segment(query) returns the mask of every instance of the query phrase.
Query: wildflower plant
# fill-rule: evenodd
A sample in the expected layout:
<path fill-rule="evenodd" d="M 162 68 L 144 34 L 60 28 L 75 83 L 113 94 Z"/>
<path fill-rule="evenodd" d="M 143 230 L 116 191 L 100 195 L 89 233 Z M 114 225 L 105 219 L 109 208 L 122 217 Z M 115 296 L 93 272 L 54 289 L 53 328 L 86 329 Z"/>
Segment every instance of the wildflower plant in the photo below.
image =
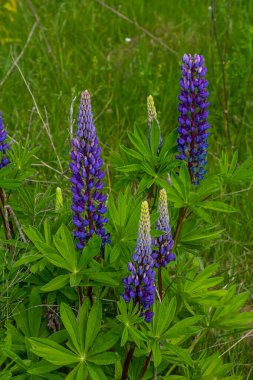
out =
<path fill-rule="evenodd" d="M 0 112 L 0 169 L 7 166 L 9 164 L 9 160 L 6 154 L 9 149 L 9 146 L 7 142 L 7 133 L 4 126 L 2 118 L 2 114 Z"/>
<path fill-rule="evenodd" d="M 139 305 L 140 315 L 145 317 L 145 322 L 151 322 L 153 314 L 151 310 L 155 297 L 155 290 L 154 277 L 155 279 L 154 263 L 152 255 L 152 245 L 150 233 L 150 221 L 149 210 L 147 201 L 144 201 L 141 206 L 141 212 L 139 230 L 135 252 L 132 256 L 132 262 L 128 262 L 128 269 L 130 273 L 123 281 L 125 289 L 123 297 L 126 302 L 129 302 L 132 298 L 134 303 Z"/>
<path fill-rule="evenodd" d="M 188 168 L 193 184 L 198 185 L 200 180 L 202 180 L 205 173 L 206 159 L 208 145 L 207 140 L 209 133 L 207 131 L 210 127 L 207 121 L 208 113 L 207 109 L 209 105 L 207 99 L 209 95 L 207 91 L 208 82 L 205 77 L 207 70 L 204 64 L 204 58 L 200 55 L 196 54 L 193 56 L 190 54 L 184 54 L 181 68 L 182 76 L 180 80 L 180 85 L 181 91 L 178 97 L 180 101 L 178 108 L 180 114 L 178 121 L 180 125 L 178 129 L 179 137 L 177 141 L 179 154 L 175 157 L 180 160 L 184 160 L 187 162 Z"/>
<path fill-rule="evenodd" d="M 0 170 L 0 188 L 5 189 L 7 205 L 0 195 L 1 238 L 1 319 L 6 322 L 0 326 L 0 379 L 98 380 L 115 379 L 127 380 L 178 379 L 241 379 L 226 347 L 220 344 L 221 336 L 225 346 L 249 329 L 253 321 L 253 313 L 245 308 L 249 292 L 239 292 L 234 284 L 220 273 L 219 263 L 213 262 L 210 254 L 206 265 L 207 250 L 224 231 L 214 220 L 215 212 L 232 213 L 237 211 L 227 200 L 219 199 L 220 190 L 250 183 L 253 177 L 253 157 L 238 165 L 237 153 L 230 159 L 226 153 L 222 154 L 219 173 L 205 173 L 208 134 L 206 69 L 201 55 L 183 55 L 178 128 L 161 129 L 153 97 L 148 98 L 148 128 L 136 126 L 129 136 L 129 146 L 120 146 L 120 155 L 112 157 L 111 184 L 108 200 L 104 190 L 103 153 L 99 144 L 93 117 L 89 91 L 82 92 L 76 131 L 71 140 L 70 169 L 58 176 L 58 170 L 53 170 L 57 183 L 43 191 L 29 179 L 34 173 L 34 153 L 26 142 L 25 153 L 21 145 L 14 145 L 10 151 L 6 143 L 6 133 L 0 118 L 0 159 L 5 160 L 10 153 L 10 161 L 1 161 L 6 167 Z M 7 306 L 3 303 L 5 299 L 11 300 Z"/>
<path fill-rule="evenodd" d="M 167 201 L 167 194 L 165 189 L 161 189 L 159 193 L 158 211 L 159 215 L 156 225 L 156 229 L 165 232 L 161 236 L 157 237 L 154 241 L 154 243 L 156 250 L 153 250 L 152 256 L 155 262 L 155 268 L 163 267 L 167 266 L 167 264 L 175 260 L 175 256 L 172 252 L 172 250 L 174 243 L 172 235 L 169 221 L 169 217 Z"/>
<path fill-rule="evenodd" d="M 70 169 L 72 173 L 71 180 L 72 199 L 73 203 L 71 207 L 74 214 L 73 219 L 73 223 L 75 227 L 74 234 L 78 241 L 77 248 L 82 250 L 91 237 L 95 234 L 101 237 L 103 246 L 109 240 L 109 236 L 104 227 L 108 220 L 104 215 L 107 210 L 105 203 L 107 196 L 101 192 L 104 186 L 103 178 L 105 174 L 102 169 L 103 161 L 100 156 L 101 150 L 98 141 L 92 113 L 90 95 L 87 90 L 82 93 L 78 117 L 78 124 L 76 132 L 76 136 L 72 139 L 72 145 Z"/>

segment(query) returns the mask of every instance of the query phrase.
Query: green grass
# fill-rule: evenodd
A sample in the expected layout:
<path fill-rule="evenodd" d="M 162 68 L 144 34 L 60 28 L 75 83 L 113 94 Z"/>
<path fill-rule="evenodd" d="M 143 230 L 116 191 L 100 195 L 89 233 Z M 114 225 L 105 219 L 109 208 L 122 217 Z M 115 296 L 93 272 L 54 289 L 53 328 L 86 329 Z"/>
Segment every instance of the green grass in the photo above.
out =
<path fill-rule="evenodd" d="M 202 0 L 106 1 L 109 5 L 143 27 L 176 52 L 170 51 L 132 24 L 123 19 L 94 0 L 42 1 L 34 0 L 33 4 L 40 21 L 33 34 L 31 40 L 18 64 L 38 105 L 43 118 L 48 121 L 55 145 L 64 169 L 67 169 L 69 154 L 69 129 L 70 107 L 75 96 L 74 115 L 76 115 L 81 90 L 87 88 L 91 92 L 97 129 L 108 164 L 112 153 L 117 151 L 121 142 L 127 143 L 127 133 L 136 124 L 146 129 L 146 97 L 151 93 L 154 97 L 163 134 L 177 126 L 177 108 L 180 71 L 180 59 L 184 52 L 199 53 L 205 57 L 208 71 L 210 98 L 210 117 L 211 131 L 208 170 L 212 172 L 216 170 L 222 150 L 230 150 L 224 122 L 224 101 L 222 69 L 215 38 L 209 1 Z M 228 113 L 232 150 L 238 149 L 240 161 L 253 154 L 253 105 L 252 96 L 253 74 L 253 0 L 230 1 L 218 0 L 216 7 L 216 25 L 219 45 L 225 60 L 224 66 L 228 99 Z M 0 14 L 0 81 L 6 79 L 0 90 L 0 105 L 9 135 L 17 140 L 30 138 L 32 146 L 39 146 L 38 156 L 55 168 L 60 169 L 42 123 L 35 110 L 33 100 L 16 66 L 7 78 L 7 71 L 24 46 L 35 20 L 26 0 L 19 0 L 17 10 L 11 21 L 6 11 Z M 203 254 L 206 262 L 219 260 L 221 272 L 227 272 L 228 278 L 242 290 L 248 290 L 252 293 L 253 236 L 252 231 L 253 207 L 252 190 L 239 193 L 239 187 L 238 192 L 230 197 L 232 204 L 238 208 L 239 212 L 230 216 L 219 216 L 217 222 L 226 230 L 222 238 L 209 250 Z M 249 380 L 253 374 L 248 349 L 250 342 L 248 337 L 228 353 L 237 364 L 236 371 L 245 373 Z M 48 170 L 47 179 L 60 183 L 63 179 Z M 9 43 L 3 43 L 6 36 L 13 40 Z M 45 172 L 41 169 L 41 179 L 45 178 Z M 48 43 L 53 53 L 48 52 Z M 114 182 L 114 172 L 110 179 Z M 132 40 L 126 43 L 126 37 Z"/>

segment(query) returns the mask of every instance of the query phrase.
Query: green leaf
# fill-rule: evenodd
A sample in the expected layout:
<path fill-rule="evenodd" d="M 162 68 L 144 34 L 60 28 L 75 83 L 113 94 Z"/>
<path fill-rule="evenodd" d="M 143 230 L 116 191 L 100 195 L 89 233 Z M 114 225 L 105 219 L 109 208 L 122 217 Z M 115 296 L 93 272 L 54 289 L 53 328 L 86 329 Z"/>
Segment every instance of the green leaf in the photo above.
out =
<path fill-rule="evenodd" d="M 83 353 L 84 350 L 85 334 L 86 330 L 87 322 L 88 311 L 89 313 L 90 302 L 88 298 L 83 302 L 78 315 L 78 329 L 80 337 L 81 347 Z"/>
<path fill-rule="evenodd" d="M 69 266 L 69 270 L 73 272 L 77 272 L 77 261 L 79 257 L 73 239 L 72 235 L 66 226 L 62 225 L 55 236 L 53 237 L 53 241 L 55 246 L 60 254 L 68 264 Z"/>
<path fill-rule="evenodd" d="M 159 343 L 158 342 L 154 342 L 153 346 L 152 347 L 152 351 L 153 355 L 154 363 L 155 368 L 159 366 L 162 360 L 162 356 L 161 351 L 159 345 Z"/>
<path fill-rule="evenodd" d="M 97 337 L 94 343 L 89 351 L 89 355 L 92 355 L 107 351 L 115 345 L 119 338 L 119 335 L 112 331 L 109 331 L 109 332 L 101 334 Z"/>
<path fill-rule="evenodd" d="M 39 375 L 52 372 L 56 369 L 60 367 L 59 366 L 47 363 L 49 362 L 42 360 L 40 362 L 35 364 L 32 368 L 27 371 L 29 373 L 33 375 Z"/>
<path fill-rule="evenodd" d="M 202 316 L 195 316 L 193 317 L 189 317 L 182 320 L 178 322 L 170 328 L 167 330 L 165 334 L 163 334 L 163 338 L 166 339 L 177 338 L 186 335 L 186 336 L 194 334 L 201 330 L 203 328 L 200 326 L 195 326 L 194 324 L 204 317 Z"/>
<path fill-rule="evenodd" d="M 88 357 L 88 361 L 98 365 L 100 366 L 103 365 L 115 364 L 119 359 L 119 357 L 117 353 L 111 352 L 103 352 L 105 353 L 100 353 L 95 355 L 89 356 Z"/>
<path fill-rule="evenodd" d="M 69 275 L 67 274 L 65 275 L 60 275 L 50 281 L 45 285 L 41 287 L 41 290 L 45 292 L 48 292 L 60 289 L 66 285 L 68 284 L 69 280 Z"/>
<path fill-rule="evenodd" d="M 190 356 L 189 352 L 185 349 L 182 349 L 182 348 L 175 345 L 170 344 L 166 344 L 166 349 L 167 349 L 177 355 L 177 357 L 181 359 L 182 362 L 187 364 L 191 367 L 194 367 L 194 363 Z"/>
<path fill-rule="evenodd" d="M 28 367 L 27 366 L 24 361 L 24 360 L 21 359 L 17 354 L 10 350 L 4 347 L 2 347 L 2 351 L 4 352 L 6 356 L 10 358 L 21 368 L 25 370 L 27 370 Z"/>
<path fill-rule="evenodd" d="M 30 336 L 36 336 L 36 338 L 39 334 L 40 327 L 42 315 L 42 309 L 41 298 L 39 294 L 38 288 L 33 288 L 30 295 L 30 299 L 28 311 L 28 319 L 30 332 Z"/>
<path fill-rule="evenodd" d="M 126 325 L 125 327 L 122 334 L 121 342 L 121 346 L 124 346 L 126 343 L 128 339 L 128 328 Z"/>
<path fill-rule="evenodd" d="M 102 311 L 102 307 L 100 302 L 96 301 L 92 307 L 91 311 L 90 311 L 88 320 L 87 325 L 86 333 L 85 346 L 85 352 L 88 352 L 88 350 L 92 345 L 101 327 Z"/>
<path fill-rule="evenodd" d="M 73 369 L 68 375 L 66 378 L 66 380 L 86 380 L 88 375 L 88 370 L 87 366 L 82 363 L 81 363 Z"/>
<path fill-rule="evenodd" d="M 49 220 L 46 220 L 44 223 L 44 232 L 45 240 L 48 245 L 51 245 L 52 243 L 51 227 L 50 224 Z"/>
<path fill-rule="evenodd" d="M 163 333 L 169 326 L 173 319 L 176 311 L 176 301 L 175 297 L 172 298 L 170 302 L 169 301 L 168 297 L 164 297 L 162 303 L 158 302 L 158 300 L 155 304 L 154 309 L 154 315 L 152 323 L 154 338 L 156 338 L 160 337 Z"/>
<path fill-rule="evenodd" d="M 152 124 L 151 128 L 150 141 L 150 147 L 153 158 L 157 156 L 157 151 L 159 146 L 160 138 L 160 129 L 159 125 L 157 121 L 154 121 Z"/>
<path fill-rule="evenodd" d="M 32 346 L 32 352 L 48 361 L 53 364 L 61 366 L 65 366 L 79 362 L 80 358 L 72 353 L 72 352 L 68 350 L 56 343 L 48 339 L 40 338 L 33 338 L 28 340 Z"/>
<path fill-rule="evenodd" d="M 214 210 L 220 212 L 237 212 L 237 210 L 232 206 L 224 203 L 220 201 L 205 201 L 207 202 L 203 202 L 201 205 L 203 208 L 208 209 Z"/>
<path fill-rule="evenodd" d="M 91 363 L 88 364 L 88 369 L 91 380 L 108 380 L 108 379 L 105 375 L 102 369 L 97 365 L 95 365 Z"/>
<path fill-rule="evenodd" d="M 143 170 L 142 164 L 130 164 L 128 165 L 127 165 L 120 167 L 117 168 L 118 171 L 124 172 L 128 173 L 126 172 L 144 171 Z"/>
<path fill-rule="evenodd" d="M 80 337 L 78 333 L 78 324 L 75 316 L 73 312 L 69 306 L 64 303 L 61 303 L 60 309 L 60 313 L 62 321 L 72 341 L 74 346 L 79 354 L 81 354 L 80 339 Z"/>
<path fill-rule="evenodd" d="M 41 259 L 45 256 L 42 255 L 37 253 L 35 254 L 31 252 L 30 253 L 30 254 L 25 255 L 18 260 L 13 264 L 13 268 L 18 268 L 19 266 L 28 264 Z"/>

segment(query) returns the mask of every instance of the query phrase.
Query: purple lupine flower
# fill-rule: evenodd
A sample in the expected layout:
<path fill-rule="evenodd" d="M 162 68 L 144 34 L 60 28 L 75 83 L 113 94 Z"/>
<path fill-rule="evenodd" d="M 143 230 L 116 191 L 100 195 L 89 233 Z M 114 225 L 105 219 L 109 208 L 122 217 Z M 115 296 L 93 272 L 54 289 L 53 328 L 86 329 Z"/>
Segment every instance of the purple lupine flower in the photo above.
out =
<path fill-rule="evenodd" d="M 140 315 L 144 317 L 146 322 L 151 322 L 153 315 L 151 308 L 154 302 L 156 289 L 154 282 L 155 272 L 153 268 L 154 264 L 152 256 L 152 245 L 150 233 L 150 220 L 148 204 L 145 200 L 142 204 L 138 237 L 135 252 L 132 256 L 132 262 L 128 263 L 128 270 L 132 273 L 123 280 L 125 291 L 123 297 L 126 302 L 130 302 L 132 298 L 135 305 L 139 304 Z"/>
<path fill-rule="evenodd" d="M 164 234 L 160 236 L 156 239 L 154 239 L 153 243 L 156 249 L 152 251 L 152 256 L 154 260 L 154 264 L 156 268 L 164 267 L 170 262 L 175 260 L 175 256 L 172 252 L 172 250 L 174 243 L 172 236 L 169 222 L 169 218 L 167 202 L 167 194 L 165 190 L 161 189 L 159 193 L 159 198 L 158 209 L 159 217 L 157 221 L 156 228 L 157 230 L 164 231 Z"/>
<path fill-rule="evenodd" d="M 181 91 L 178 97 L 180 101 L 178 108 L 180 115 L 178 119 L 180 125 L 178 129 L 179 137 L 177 141 L 179 154 L 175 158 L 186 161 L 193 185 L 198 185 L 200 180 L 202 180 L 206 170 L 205 170 L 207 150 L 207 138 L 209 134 L 207 131 L 210 127 L 207 121 L 208 112 L 207 109 L 209 105 L 207 99 L 209 95 L 207 91 L 208 81 L 204 78 L 207 70 L 204 64 L 204 58 L 196 53 L 192 58 L 191 54 L 184 54 L 182 59 L 183 65 L 181 66 L 182 76 L 180 83 Z"/>
<path fill-rule="evenodd" d="M 6 155 L 6 152 L 9 148 L 9 146 L 6 140 L 7 133 L 4 127 L 4 125 L 2 119 L 2 115 L 0 111 L 0 169 L 1 169 L 9 164 L 9 160 Z"/>
<path fill-rule="evenodd" d="M 72 139 L 72 146 L 70 168 L 72 173 L 71 180 L 72 199 L 73 203 L 71 207 L 74 213 L 73 218 L 73 223 L 75 227 L 74 234 L 78 241 L 76 245 L 79 250 L 82 250 L 85 245 L 94 233 L 102 238 L 102 249 L 106 243 L 109 243 L 109 236 L 104 227 L 108 220 L 104 215 L 107 210 L 105 203 L 107 196 L 101 192 L 104 185 L 103 181 L 104 173 L 101 168 L 104 163 L 100 156 L 101 150 L 99 146 L 91 108 L 90 93 L 87 90 L 82 93 L 78 117 L 78 126 L 76 132 L 76 137 Z"/>

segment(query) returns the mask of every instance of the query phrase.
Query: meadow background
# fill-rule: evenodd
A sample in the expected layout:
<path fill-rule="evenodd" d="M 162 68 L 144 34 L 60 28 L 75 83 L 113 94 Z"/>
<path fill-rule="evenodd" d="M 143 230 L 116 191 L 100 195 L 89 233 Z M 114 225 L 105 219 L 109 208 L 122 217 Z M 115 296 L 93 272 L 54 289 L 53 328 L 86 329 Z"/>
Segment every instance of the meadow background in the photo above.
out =
<path fill-rule="evenodd" d="M 220 0 L 216 1 L 194 0 L 152 0 L 117 1 L 107 0 L 106 4 L 99 0 L 70 0 L 66 1 L 50 0 L 0 0 L 0 107 L 8 134 L 17 141 L 25 141 L 28 135 L 30 147 L 38 147 L 36 164 L 37 174 L 34 180 L 43 193 L 48 188 L 55 189 L 56 185 L 68 190 L 68 181 L 62 174 L 68 168 L 69 152 L 69 132 L 78 108 L 80 92 L 86 88 L 91 92 L 97 130 L 107 166 L 107 186 L 117 181 L 116 173 L 110 166 L 111 159 L 118 151 L 121 143 L 128 143 L 127 132 L 132 131 L 135 124 L 147 130 L 146 113 L 146 98 L 150 93 L 154 97 L 163 134 L 177 127 L 180 59 L 184 53 L 197 53 L 204 56 L 208 70 L 210 101 L 210 130 L 208 162 L 207 170 L 214 173 L 220 164 L 220 158 L 223 150 L 230 155 L 238 149 L 240 163 L 253 153 L 252 143 L 253 135 L 253 0 Z M 252 231 L 253 209 L 252 184 L 247 188 L 222 194 L 224 201 L 229 200 L 239 211 L 234 214 L 217 214 L 217 224 L 225 229 L 220 239 L 210 248 L 203 252 L 204 263 L 220 262 L 220 272 L 241 291 L 248 290 L 252 295 L 253 287 L 253 235 Z M 246 379 L 252 379 L 253 365 L 252 339 L 248 333 L 246 337 L 237 337 L 230 345 L 236 344 L 236 348 L 230 350 L 230 360 L 236 363 L 236 372 L 246 374 Z M 252 297 L 247 309 L 252 309 L 253 301 Z M 34 204 L 34 212 L 40 212 Z M 45 164 L 57 170 L 50 169 Z"/>

